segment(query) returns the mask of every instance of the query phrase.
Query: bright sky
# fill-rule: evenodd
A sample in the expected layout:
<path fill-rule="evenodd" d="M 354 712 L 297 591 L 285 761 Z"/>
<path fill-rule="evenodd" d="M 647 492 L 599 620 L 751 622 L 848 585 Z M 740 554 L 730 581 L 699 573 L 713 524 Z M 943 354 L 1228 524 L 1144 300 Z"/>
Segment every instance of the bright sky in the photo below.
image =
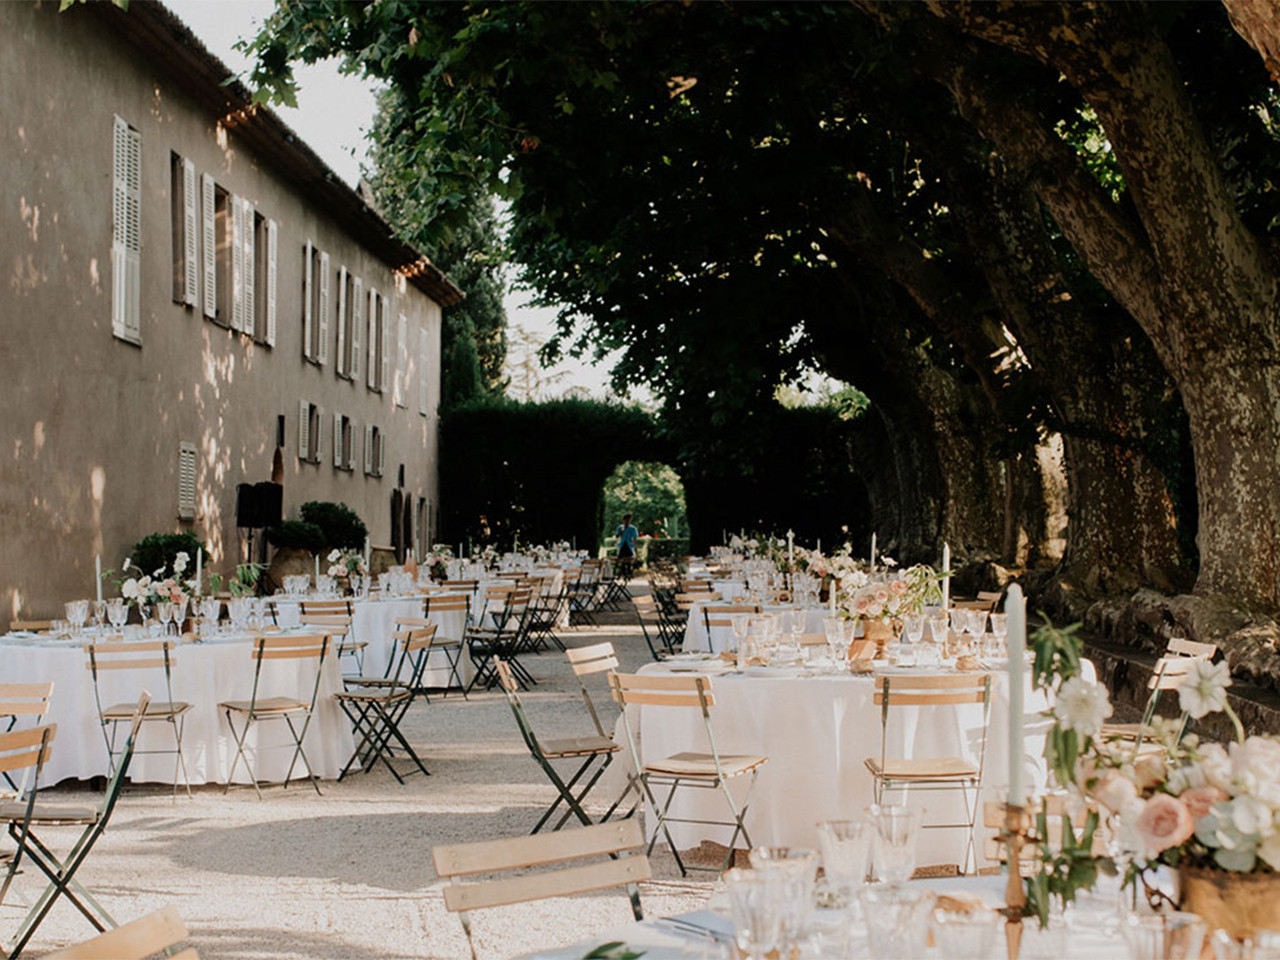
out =
<path fill-rule="evenodd" d="M 334 62 L 296 67 L 300 89 L 297 108 L 275 107 L 279 114 L 350 186 L 356 186 L 368 153 L 365 137 L 372 124 L 376 108 L 373 84 L 360 78 L 341 75 Z M 251 37 L 275 6 L 272 0 L 163 0 L 231 70 L 246 76 L 251 61 L 233 47 L 239 39 Z M 571 359 L 541 374 L 547 385 L 545 393 L 558 396 L 573 387 L 582 387 L 600 399 L 609 395 L 607 363 L 598 368 Z M 554 311 L 525 306 L 531 295 L 511 292 L 505 297 L 509 323 L 529 331 L 538 340 L 546 340 L 554 330 Z M 516 349 L 508 364 L 517 366 L 522 358 Z M 518 379 L 513 369 L 513 383 Z"/>

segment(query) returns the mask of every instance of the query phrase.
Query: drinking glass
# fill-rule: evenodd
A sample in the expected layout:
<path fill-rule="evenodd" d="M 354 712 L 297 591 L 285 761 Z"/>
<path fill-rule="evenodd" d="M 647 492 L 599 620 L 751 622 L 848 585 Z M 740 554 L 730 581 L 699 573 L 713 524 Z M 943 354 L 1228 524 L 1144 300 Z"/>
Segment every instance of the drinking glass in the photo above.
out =
<path fill-rule="evenodd" d="M 783 913 L 791 878 L 782 872 L 735 869 L 730 870 L 724 875 L 737 947 L 749 960 L 762 960 L 768 954 L 778 948 L 781 937 Z"/>
<path fill-rule="evenodd" d="M 189 602 L 188 598 L 184 597 L 174 605 L 174 615 L 175 633 L 181 637 L 183 627 L 187 619 Z"/>
<path fill-rule="evenodd" d="M 801 645 L 801 639 L 805 632 L 807 624 L 807 614 L 801 609 L 797 609 L 792 612 L 791 632 L 793 643 L 798 649 Z"/>
<path fill-rule="evenodd" d="M 975 639 L 979 638 L 986 632 L 987 628 L 988 612 L 984 610 L 971 610 L 968 621 L 967 630 Z"/>
<path fill-rule="evenodd" d="M 902 960 L 924 956 L 929 928 L 927 918 L 935 903 L 935 897 L 930 891 L 911 885 L 887 884 L 862 887 L 858 894 L 866 924 L 871 957 L 875 960 Z"/>
<path fill-rule="evenodd" d="M 920 642 L 923 636 L 925 622 L 925 618 L 923 614 L 909 614 L 904 619 L 904 624 L 903 635 L 907 643 L 912 644 L 916 644 Z"/>
<path fill-rule="evenodd" d="M 163 633 L 166 637 L 169 631 L 169 627 L 173 620 L 174 614 L 173 604 L 170 602 L 161 602 L 157 604 L 157 614 L 163 626 Z"/>
<path fill-rule="evenodd" d="M 873 827 L 867 822 L 859 820 L 835 820 L 822 822 L 817 825 L 822 862 L 827 883 L 840 894 L 848 903 L 852 904 L 854 896 L 866 879 Z"/>
<path fill-rule="evenodd" d="M 930 618 L 929 623 L 932 642 L 941 649 L 945 646 L 948 633 L 948 620 L 946 616 L 940 616 L 942 617 Z"/>
<path fill-rule="evenodd" d="M 757 872 L 774 872 L 785 876 L 789 882 L 784 899 L 779 948 L 782 953 L 788 952 L 799 940 L 813 904 L 818 858 L 816 853 L 809 849 L 780 846 L 752 848 L 748 855 L 751 866 Z"/>
<path fill-rule="evenodd" d="M 845 638 L 845 621 L 839 617 L 823 617 L 824 631 L 830 656 L 834 670 L 839 671 L 847 650 Z"/>
<path fill-rule="evenodd" d="M 222 601 L 217 598 L 206 598 L 200 602 L 201 615 L 208 624 L 209 631 L 209 635 L 216 635 L 217 628 L 217 624 L 221 614 Z"/>
<path fill-rule="evenodd" d="M 872 835 L 873 867 L 877 879 L 891 883 L 904 882 L 910 879 L 916 867 L 916 845 L 924 811 L 912 810 L 903 805 L 873 805 L 868 808 L 868 819 L 875 829 Z"/>
<path fill-rule="evenodd" d="M 107 602 L 102 600 L 94 600 L 92 603 L 92 614 L 95 626 L 99 633 L 106 620 Z"/>
<path fill-rule="evenodd" d="M 734 639 L 734 643 L 733 650 L 735 651 L 741 646 L 747 635 L 749 626 L 749 618 L 747 614 L 730 614 L 729 619 Z"/>
<path fill-rule="evenodd" d="M 950 624 L 950 631 L 960 633 L 965 632 L 969 612 L 967 608 L 959 607 L 954 607 L 949 610 Z"/>
<path fill-rule="evenodd" d="M 1002 613 L 992 613 L 990 616 L 990 624 L 991 632 L 1003 642 L 1007 634 L 1007 615 Z"/>
<path fill-rule="evenodd" d="M 1166 914 L 1130 915 L 1122 928 L 1129 953 L 1130 960 L 1200 960 L 1208 927 L 1198 915 L 1184 912 L 1171 912 Z"/>
<path fill-rule="evenodd" d="M 112 626 L 119 632 L 128 618 L 128 607 L 124 599 L 120 598 L 113 598 L 107 602 L 107 615 Z"/>
<path fill-rule="evenodd" d="M 75 600 L 64 603 L 64 609 L 72 636 L 79 636 L 88 614 L 88 600 Z"/>
<path fill-rule="evenodd" d="M 950 960 L 985 960 L 997 954 L 993 949 L 998 930 L 1003 918 L 993 910 L 983 909 L 956 911 L 935 909 L 930 924 L 939 955 Z"/>

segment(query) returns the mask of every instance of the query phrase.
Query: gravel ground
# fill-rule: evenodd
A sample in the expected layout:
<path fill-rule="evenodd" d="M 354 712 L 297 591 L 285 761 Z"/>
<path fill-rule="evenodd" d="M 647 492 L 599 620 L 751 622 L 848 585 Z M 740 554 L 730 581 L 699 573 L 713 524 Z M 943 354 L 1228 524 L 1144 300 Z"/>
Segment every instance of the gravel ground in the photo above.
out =
<path fill-rule="evenodd" d="M 248 787 L 196 789 L 194 798 L 177 800 L 153 787 L 126 788 L 110 827 L 78 876 L 119 921 L 131 920 L 168 904 L 177 905 L 203 958 L 341 958 L 347 960 L 468 957 L 458 918 L 445 912 L 429 852 L 437 844 L 526 835 L 556 794 L 524 746 L 504 696 L 479 692 L 465 702 L 456 694 L 414 705 L 402 728 L 433 774 L 397 784 L 385 769 L 324 784 L 322 797 L 305 785 L 269 788 L 260 802 Z M 477 914 L 473 923 L 480 958 L 503 958 L 586 939 L 631 920 L 626 897 L 618 890 L 600 894 L 496 909 Z M 593 732 L 566 659 L 558 651 L 529 658 L 526 663 L 540 682 L 523 700 L 541 737 L 569 736 Z M 646 915 L 656 916 L 701 908 L 709 895 L 714 874 L 695 873 L 682 880 L 669 854 L 659 847 L 654 854 L 654 880 L 641 888 Z M 565 632 L 570 647 L 611 639 L 626 671 L 640 667 L 650 656 L 628 608 L 597 627 Z M 88 937 L 93 930 L 65 900 L 57 905 L 23 955 L 34 957 Z M 52 801 L 95 802 L 97 796 L 82 788 L 51 790 Z M 0 934 L 10 934 L 18 916 L 12 891 L 0 915 Z M 617 716 L 600 680 L 596 702 L 608 730 Z M 50 830 L 45 837 L 61 853 L 77 834 Z M 17 881 L 19 895 L 33 896 L 37 878 L 27 874 Z"/>

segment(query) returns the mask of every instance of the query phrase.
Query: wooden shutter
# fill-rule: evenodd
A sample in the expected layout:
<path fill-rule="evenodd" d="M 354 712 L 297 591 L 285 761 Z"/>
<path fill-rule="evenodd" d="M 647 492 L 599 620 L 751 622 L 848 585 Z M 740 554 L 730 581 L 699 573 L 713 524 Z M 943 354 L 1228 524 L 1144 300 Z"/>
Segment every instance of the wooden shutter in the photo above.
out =
<path fill-rule="evenodd" d="M 340 468 L 344 466 L 343 459 L 342 428 L 342 415 L 334 413 L 333 432 L 334 466 Z"/>
<path fill-rule="evenodd" d="M 203 268 L 203 313 L 206 318 L 217 319 L 217 272 L 216 249 L 216 184 L 209 174 L 202 174 L 202 246 Z"/>
<path fill-rule="evenodd" d="M 121 117 L 113 118 L 113 193 L 112 202 L 113 224 L 112 249 L 112 328 L 115 335 L 137 341 L 140 333 L 140 181 L 141 137 Z"/>
<path fill-rule="evenodd" d="M 239 196 L 231 195 L 229 201 L 231 220 L 231 312 L 230 323 L 232 330 L 244 331 L 244 275 L 245 271 L 244 256 L 244 204 Z"/>
<path fill-rule="evenodd" d="M 251 202 L 244 200 L 242 224 L 243 236 L 243 290 L 242 331 L 252 337 L 256 330 L 256 248 L 255 225 L 256 217 L 254 208 Z"/>
<path fill-rule="evenodd" d="M 428 380 L 429 340 L 428 332 L 425 328 L 420 331 L 420 352 L 418 368 L 419 406 L 421 415 L 429 415 L 429 384 Z"/>
<path fill-rule="evenodd" d="M 303 460 L 308 459 L 310 451 L 310 405 L 306 400 L 300 401 L 299 424 L 298 457 Z"/>
<path fill-rule="evenodd" d="M 367 343 L 368 363 L 368 385 L 370 389 L 378 389 L 378 327 L 377 323 L 378 311 L 378 294 L 375 288 L 370 287 L 368 295 L 368 339 Z"/>
<path fill-rule="evenodd" d="M 377 476 L 385 476 L 386 446 L 386 436 L 380 431 L 377 438 Z"/>
<path fill-rule="evenodd" d="M 330 268 L 330 258 L 328 253 L 321 252 L 319 258 L 320 275 L 319 280 L 319 294 L 318 307 L 319 311 L 318 330 L 319 336 L 318 361 L 322 366 L 329 361 L 329 346 L 332 274 Z"/>
<path fill-rule="evenodd" d="M 407 351 L 407 319 L 403 313 L 398 313 L 398 319 L 395 364 L 395 404 L 401 407 L 408 407 L 408 373 L 409 365 Z"/>
<path fill-rule="evenodd" d="M 359 277 L 353 279 L 351 301 L 350 308 L 352 312 L 351 335 L 351 350 L 350 363 L 347 371 L 349 376 L 358 381 L 362 374 L 361 355 L 361 341 L 363 333 L 364 315 L 363 282 Z"/>
<path fill-rule="evenodd" d="M 181 442 L 179 449 L 178 476 L 178 518 L 190 521 L 195 518 L 196 498 L 196 474 L 197 448 L 193 443 Z"/>
<path fill-rule="evenodd" d="M 337 335 L 337 345 L 335 361 L 335 370 L 338 375 L 347 375 L 346 348 L 346 330 L 347 314 L 346 291 L 347 269 L 343 266 L 338 269 L 337 280 L 337 313 L 336 317 Z"/>
<path fill-rule="evenodd" d="M 364 472 L 367 476 L 373 472 L 374 455 L 373 444 L 373 426 L 368 424 L 365 428 L 364 457 Z"/>
<path fill-rule="evenodd" d="M 127 129 L 126 187 L 127 191 L 126 214 L 126 276 L 125 329 L 128 336 L 135 340 L 140 339 L 140 264 L 141 154 L 141 136 L 136 130 Z"/>
<path fill-rule="evenodd" d="M 386 297 L 381 297 L 379 305 L 379 335 L 380 357 L 379 387 L 385 391 L 390 385 L 389 367 L 390 357 L 390 332 L 387 311 L 387 304 Z"/>
<path fill-rule="evenodd" d="M 315 415 L 315 420 L 312 440 L 314 445 L 314 460 L 317 464 L 323 461 L 323 438 L 324 432 L 323 427 L 325 420 L 324 409 L 319 406 L 314 407 Z"/>
<path fill-rule="evenodd" d="M 312 359 L 312 332 L 313 254 L 313 246 L 309 238 L 304 245 L 303 327 L 303 354 L 306 359 Z"/>
<path fill-rule="evenodd" d="M 193 162 L 184 158 L 182 162 L 183 184 L 184 289 L 184 303 L 194 307 L 197 303 L 197 290 L 199 283 L 199 269 L 197 255 L 198 238 L 197 197 L 197 180 Z"/>
<path fill-rule="evenodd" d="M 267 238 L 267 261 L 266 326 L 265 335 L 266 343 L 271 346 L 275 346 L 277 331 L 277 277 L 278 229 L 275 220 L 268 220 L 266 224 Z"/>

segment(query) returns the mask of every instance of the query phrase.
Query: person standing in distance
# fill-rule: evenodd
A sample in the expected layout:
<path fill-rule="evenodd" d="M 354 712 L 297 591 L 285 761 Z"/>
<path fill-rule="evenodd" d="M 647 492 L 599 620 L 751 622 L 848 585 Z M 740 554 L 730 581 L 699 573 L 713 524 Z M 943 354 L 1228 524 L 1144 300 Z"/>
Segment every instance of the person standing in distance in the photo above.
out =
<path fill-rule="evenodd" d="M 622 517 L 622 522 L 617 531 L 618 543 L 617 559 L 618 563 L 618 575 L 625 580 L 629 580 L 631 575 L 634 562 L 636 545 L 639 535 L 638 530 L 632 523 L 632 514 L 628 513 Z"/>

